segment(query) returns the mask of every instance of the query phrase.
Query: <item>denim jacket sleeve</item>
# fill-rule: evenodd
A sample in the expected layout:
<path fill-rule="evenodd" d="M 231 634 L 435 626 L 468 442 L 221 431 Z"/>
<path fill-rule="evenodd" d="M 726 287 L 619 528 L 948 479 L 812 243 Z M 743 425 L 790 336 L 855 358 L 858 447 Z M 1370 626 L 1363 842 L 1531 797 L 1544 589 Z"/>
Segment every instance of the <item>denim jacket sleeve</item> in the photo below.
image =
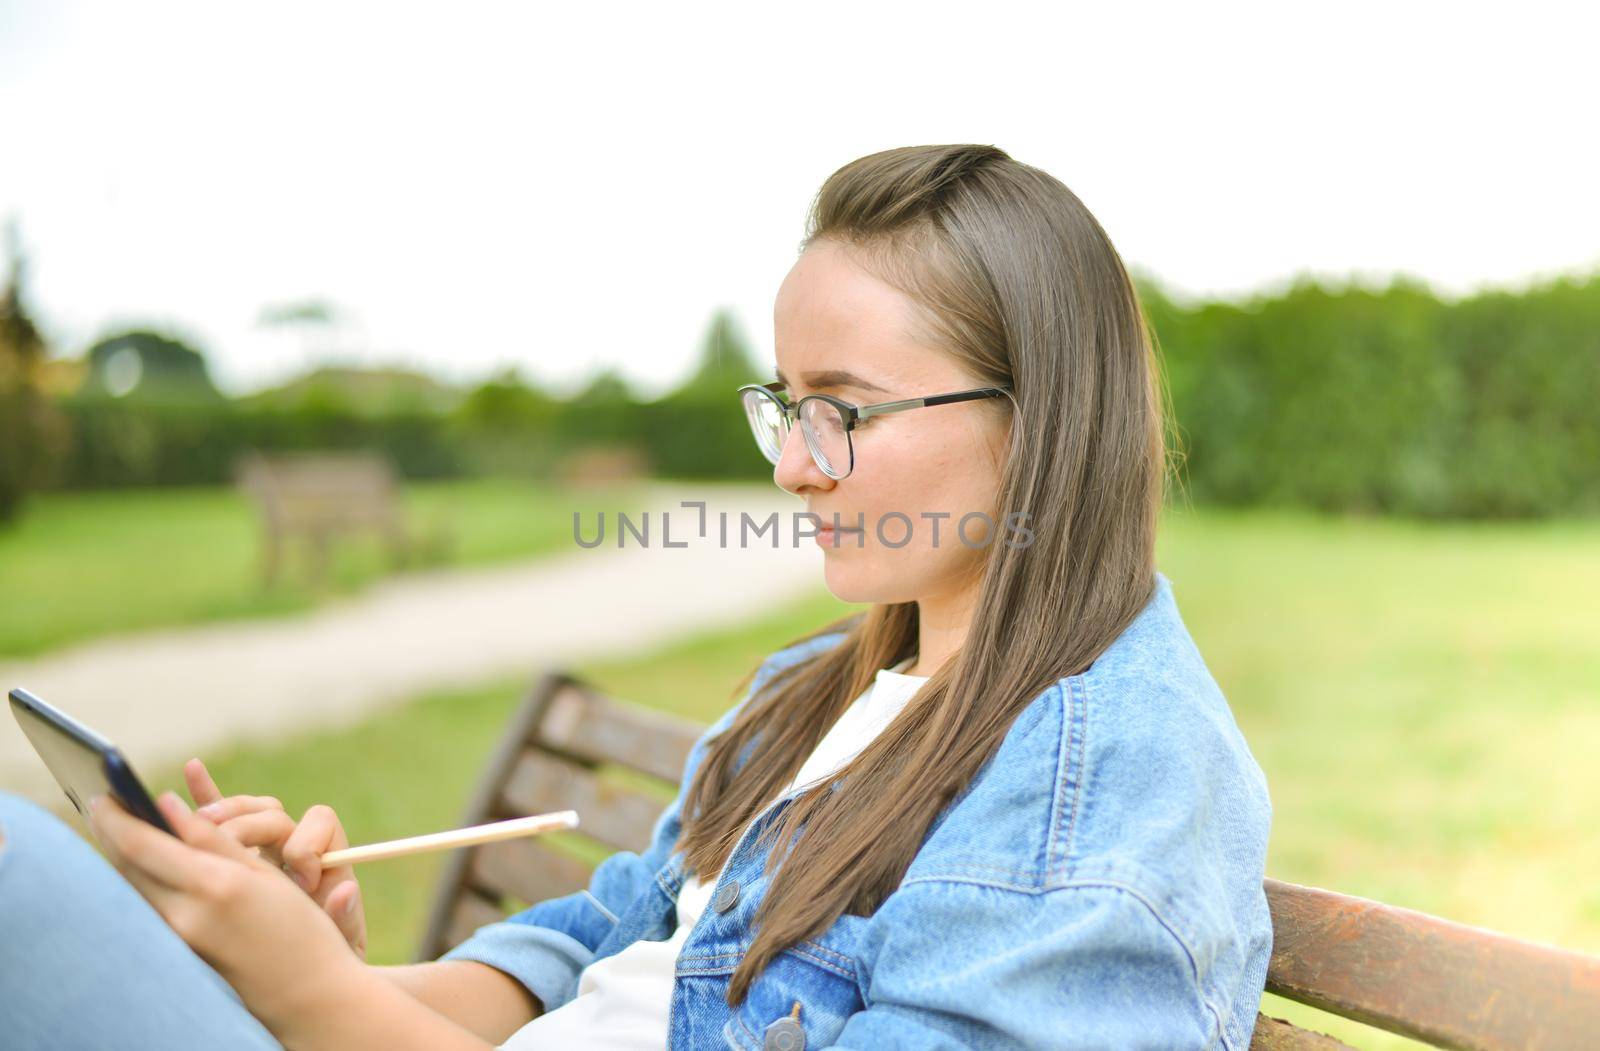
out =
<path fill-rule="evenodd" d="M 685 793 L 712 737 L 726 729 L 746 702 L 779 670 L 841 638 L 838 632 L 799 642 L 768 657 L 756 672 L 744 697 L 707 729 L 691 748 L 676 797 L 656 820 L 648 848 L 642 853 L 623 851 L 612 854 L 594 870 L 588 889 L 535 904 L 500 921 L 478 928 L 471 937 L 439 958 L 472 960 L 488 964 L 518 979 L 537 997 L 546 1012 L 555 1009 L 575 997 L 580 973 L 592 960 L 599 944 L 609 935 L 615 923 L 669 859 L 680 830 L 681 809 Z"/>
<path fill-rule="evenodd" d="M 1203 999 L 1191 953 L 1140 894 L 1117 883 L 1076 883 L 1037 892 L 944 878 L 908 882 L 884 900 L 867 931 L 870 975 L 863 998 L 868 1007 L 850 1016 L 833 1047 L 859 1049 L 1101 1049 L 1205 1049 L 1221 1047 L 1218 1020 Z"/>

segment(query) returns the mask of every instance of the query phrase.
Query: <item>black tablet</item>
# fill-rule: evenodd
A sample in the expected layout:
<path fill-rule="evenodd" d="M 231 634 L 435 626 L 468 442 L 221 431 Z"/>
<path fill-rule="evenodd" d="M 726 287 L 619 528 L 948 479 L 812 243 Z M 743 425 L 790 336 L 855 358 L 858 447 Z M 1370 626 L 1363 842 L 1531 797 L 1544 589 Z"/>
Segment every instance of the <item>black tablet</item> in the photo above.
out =
<path fill-rule="evenodd" d="M 22 688 L 8 691 L 12 710 L 22 730 L 72 803 L 87 821 L 87 801 L 97 794 L 112 794 L 132 814 L 169 833 L 173 832 L 127 760 L 116 746 L 87 727 Z"/>

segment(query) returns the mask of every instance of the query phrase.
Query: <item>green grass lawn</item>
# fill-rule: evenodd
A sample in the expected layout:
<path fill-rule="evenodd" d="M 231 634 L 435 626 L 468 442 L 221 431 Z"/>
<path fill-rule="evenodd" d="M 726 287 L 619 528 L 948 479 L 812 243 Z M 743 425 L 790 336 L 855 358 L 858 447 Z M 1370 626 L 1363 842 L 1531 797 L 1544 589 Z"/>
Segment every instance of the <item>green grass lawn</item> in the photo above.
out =
<path fill-rule="evenodd" d="M 254 507 L 241 493 L 224 487 L 44 494 L 31 501 L 16 528 L 0 533 L 0 657 L 28 655 L 108 633 L 244 616 L 288 613 L 309 609 L 320 596 L 306 585 L 298 547 L 291 546 L 278 585 L 261 587 L 259 533 Z M 639 506 L 630 487 L 594 488 L 577 492 L 529 482 L 498 479 L 409 484 L 404 494 L 409 521 L 424 532 L 441 525 L 453 539 L 452 564 L 484 563 L 572 548 L 572 512 L 580 509 L 589 523 L 592 510 Z M 336 546 L 326 593 L 349 593 L 389 573 L 384 553 L 376 538 L 358 536 Z"/>
<path fill-rule="evenodd" d="M 1591 834 L 1600 778 L 1589 749 L 1600 736 L 1600 523 L 1437 525 L 1263 512 L 1184 511 L 1168 515 L 1159 557 L 1187 623 L 1269 779 L 1275 809 L 1268 872 L 1275 877 L 1370 897 L 1570 948 L 1600 953 L 1600 839 Z M 426 697 L 361 727 L 208 757 L 225 792 L 275 792 L 296 812 L 319 800 L 340 809 L 355 843 L 451 827 L 503 722 L 529 684 L 505 681 L 464 692 Z M 751 665 L 787 639 L 850 609 L 820 591 L 816 600 L 786 608 L 773 619 L 631 660 L 579 668 L 619 695 L 709 721 L 733 702 L 732 687 Z M 363 869 L 374 962 L 405 961 L 416 943 L 439 857 L 380 862 Z M 1369 1048 L 1419 1047 L 1269 996 L 1263 1009 Z M 174 769 L 158 783 L 182 783 Z"/>
<path fill-rule="evenodd" d="M 1593 834 L 1600 775 L 1591 757 L 1600 726 L 1600 522 L 1444 525 L 1277 514 L 1204 512 L 1170 516 L 1160 557 L 1188 625 L 1267 776 L 1275 808 L 1268 872 L 1278 878 L 1353 893 L 1577 950 L 1600 954 L 1600 841 Z M 1421 1047 L 1269 996 L 1266 1013 L 1325 1029 L 1364 1049 Z"/>

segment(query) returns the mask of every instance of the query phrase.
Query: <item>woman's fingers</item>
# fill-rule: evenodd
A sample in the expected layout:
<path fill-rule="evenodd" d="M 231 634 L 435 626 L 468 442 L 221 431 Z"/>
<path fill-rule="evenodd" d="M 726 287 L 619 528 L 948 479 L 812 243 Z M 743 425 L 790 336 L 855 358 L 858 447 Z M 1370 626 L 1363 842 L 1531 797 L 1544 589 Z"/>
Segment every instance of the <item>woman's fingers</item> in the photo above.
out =
<path fill-rule="evenodd" d="M 88 822 L 97 842 L 114 869 L 166 920 L 184 897 L 184 892 L 176 889 L 154 876 L 134 860 L 138 855 L 139 830 L 133 826 L 143 825 L 164 838 L 176 842 L 173 838 L 126 813 L 120 805 L 104 796 L 96 796 L 88 802 Z"/>
<path fill-rule="evenodd" d="M 149 897 L 152 881 L 164 889 L 190 893 L 204 888 L 207 875 L 214 875 L 213 859 L 207 859 L 193 850 L 180 829 L 191 827 L 180 818 L 175 824 L 176 809 L 162 803 L 172 793 L 164 793 L 156 803 L 168 821 L 181 834 L 175 837 L 130 814 L 110 795 L 97 796 L 90 803 L 91 815 L 101 841 L 112 855 L 114 864 Z M 234 850 L 244 851 L 243 847 L 233 843 Z M 181 817 L 190 817 L 185 810 Z M 210 826 L 202 821 L 196 824 Z"/>
<path fill-rule="evenodd" d="M 280 848 L 288 840 L 296 826 L 295 822 L 285 811 L 268 809 L 233 817 L 220 823 L 219 828 L 232 834 L 237 841 L 246 846 L 271 846 Z"/>
<path fill-rule="evenodd" d="M 341 883 L 330 892 L 324 905 L 325 909 L 335 922 L 351 947 L 361 959 L 366 960 L 366 930 L 364 916 L 364 908 L 358 883 L 352 878 Z"/>
<path fill-rule="evenodd" d="M 323 869 L 321 858 L 328 851 L 349 847 L 349 842 L 335 811 L 326 805 L 318 804 L 308 809 L 283 847 L 283 858 L 294 877 L 333 919 L 353 951 L 364 961 L 366 949 L 366 930 L 363 904 L 352 866 L 347 864 Z"/>
<path fill-rule="evenodd" d="M 256 859 L 255 854 L 211 822 L 197 816 L 176 792 L 166 791 L 157 796 L 156 804 L 180 839 L 189 846 L 210 854 L 252 865 L 265 865 Z"/>
<path fill-rule="evenodd" d="M 327 805 L 317 804 L 308 809 L 283 846 L 282 855 L 290 869 L 304 878 L 303 884 L 310 893 L 315 893 L 324 875 L 321 859 L 322 855 L 332 850 L 345 848 L 350 846 L 335 812 Z M 341 870 L 348 873 L 348 865 Z"/>
<path fill-rule="evenodd" d="M 296 883 L 325 909 L 357 956 L 365 960 L 366 940 L 364 906 L 352 868 L 346 865 L 324 871 L 321 861 L 323 853 L 350 845 L 334 810 L 322 804 L 311 807 L 297 824 L 274 796 L 218 796 L 192 814 L 174 793 L 164 793 L 157 803 L 185 844 L 212 852 L 264 865 L 257 852 L 274 862 L 281 860 Z M 147 882 L 135 884 L 153 902 L 172 893 L 171 889 L 149 885 L 151 876 L 162 882 L 171 874 L 165 869 L 147 875 L 142 862 L 130 859 L 126 876 Z M 208 798 L 216 787 L 198 760 L 192 760 L 184 770 L 195 798 Z"/>
<path fill-rule="evenodd" d="M 196 808 L 215 802 L 223 798 L 219 788 L 201 760 L 197 757 L 188 761 L 184 767 L 184 776 Z"/>
<path fill-rule="evenodd" d="M 216 824 L 222 824 L 229 820 L 243 815 L 272 810 L 287 813 L 278 797 L 268 796 L 236 795 L 218 799 L 197 808 L 196 813 Z"/>
<path fill-rule="evenodd" d="M 295 821 L 284 811 L 270 809 L 242 815 L 222 822 L 218 827 L 244 846 L 263 849 L 274 862 L 282 862 L 282 849 L 295 827 Z"/>
<path fill-rule="evenodd" d="M 202 761 L 197 756 L 184 765 L 184 775 L 198 814 L 221 826 L 239 816 L 270 810 L 285 811 L 282 802 L 274 796 L 239 795 L 224 797 Z"/>
<path fill-rule="evenodd" d="M 178 794 L 164 791 L 155 804 L 176 835 L 171 835 L 127 813 L 113 798 L 98 795 L 89 803 L 91 825 L 111 859 L 179 937 L 245 996 L 264 1002 L 280 998 L 285 987 L 316 983 L 332 964 L 341 964 L 343 936 L 329 929 L 328 917 L 285 881 L 281 872 L 255 857 L 224 830 L 191 812 Z"/>

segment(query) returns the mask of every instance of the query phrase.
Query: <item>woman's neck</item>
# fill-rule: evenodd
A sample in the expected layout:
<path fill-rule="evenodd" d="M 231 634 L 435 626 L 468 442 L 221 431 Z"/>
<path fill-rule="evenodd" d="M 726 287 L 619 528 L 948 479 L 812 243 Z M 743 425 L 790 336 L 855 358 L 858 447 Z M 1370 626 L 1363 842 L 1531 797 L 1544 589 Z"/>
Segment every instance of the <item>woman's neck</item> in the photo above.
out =
<path fill-rule="evenodd" d="M 921 676 L 929 676 L 958 652 L 967 635 L 976 596 L 975 588 L 952 594 L 918 599 L 919 635 L 917 657 L 911 666 L 903 670 L 902 674 Z"/>

